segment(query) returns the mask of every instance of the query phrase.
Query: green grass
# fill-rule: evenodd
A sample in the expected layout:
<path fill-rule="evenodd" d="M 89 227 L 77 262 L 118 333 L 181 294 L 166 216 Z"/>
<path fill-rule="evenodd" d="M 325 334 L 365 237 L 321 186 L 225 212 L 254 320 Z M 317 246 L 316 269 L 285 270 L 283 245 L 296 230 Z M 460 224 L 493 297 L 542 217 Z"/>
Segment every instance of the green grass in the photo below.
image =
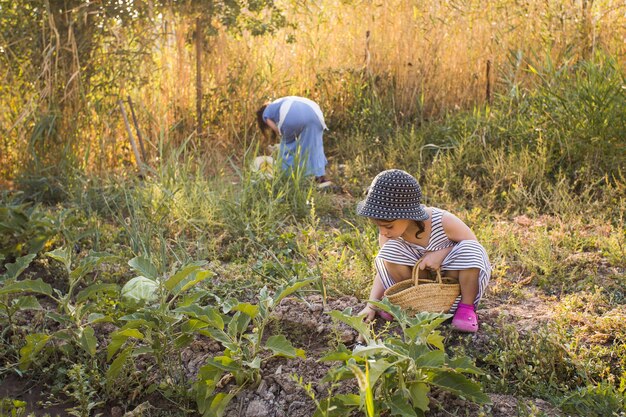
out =
<path fill-rule="evenodd" d="M 456 112 L 437 120 L 389 124 L 389 109 L 366 88 L 359 89 L 351 123 L 328 135 L 329 173 L 344 192 L 338 195 L 322 193 L 298 169 L 263 178 L 249 168 L 250 161 L 261 152 L 256 144 L 220 162 L 209 159 L 189 140 L 177 147 L 159 147 L 160 161 L 143 180 L 115 174 L 92 178 L 72 168 L 63 173 L 37 170 L 40 180 L 25 182 L 23 191 L 0 195 L 0 225 L 3 266 L 31 252 L 38 256 L 21 278 L 44 278 L 57 285 L 59 272 L 44 261 L 43 252 L 63 246 L 73 248 L 78 261 L 91 249 L 110 252 L 125 261 L 140 255 L 149 259 L 161 275 L 169 276 L 181 266 L 193 261 L 206 261 L 215 278 L 205 281 L 185 302 L 191 304 L 214 296 L 252 301 L 261 287 L 276 288 L 290 280 L 316 278 L 316 290 L 327 296 L 353 295 L 362 300 L 368 296 L 373 274 L 372 261 L 378 247 L 376 230 L 367 220 L 357 217 L 354 208 L 372 178 L 380 169 L 403 168 L 419 177 L 427 203 L 455 212 L 472 228 L 489 253 L 494 269 L 489 297 L 502 304 L 522 302 L 530 291 L 552 304 L 553 320 L 527 333 L 502 319 L 480 330 L 486 341 L 478 352 L 461 345 L 489 374 L 484 383 L 490 391 L 545 398 L 568 412 L 608 416 L 617 407 L 623 407 L 626 370 L 624 347 L 626 240 L 623 217 L 626 210 L 626 182 L 621 164 L 626 133 L 622 115 L 625 104 L 624 76 L 614 61 L 599 55 L 588 61 L 555 68 L 549 62 L 530 70 L 536 77 L 536 85 L 515 95 L 501 95 L 488 107 Z M 105 392 L 102 386 L 86 384 L 87 377 L 97 381 L 110 365 L 98 351 L 101 367 L 73 368 L 82 356 L 68 349 L 42 359 L 42 368 L 50 375 L 73 369 L 56 390 L 75 397 L 84 411 Z M 23 337 L 32 330 L 43 331 L 54 321 L 38 310 L 32 323 L 19 322 L 17 334 L 2 334 L 2 348 L 15 366 Z M 86 283 L 123 284 L 134 276 L 124 261 L 104 266 L 86 277 Z M 116 319 L 131 310 L 107 296 L 97 296 L 90 307 Z M 135 368 L 121 374 L 128 386 L 140 391 L 143 381 Z M 54 200 L 49 196 L 66 175 L 68 186 Z M 116 399 L 129 395 L 119 383 Z M 36 370 L 28 370 L 27 376 L 44 377 Z"/>

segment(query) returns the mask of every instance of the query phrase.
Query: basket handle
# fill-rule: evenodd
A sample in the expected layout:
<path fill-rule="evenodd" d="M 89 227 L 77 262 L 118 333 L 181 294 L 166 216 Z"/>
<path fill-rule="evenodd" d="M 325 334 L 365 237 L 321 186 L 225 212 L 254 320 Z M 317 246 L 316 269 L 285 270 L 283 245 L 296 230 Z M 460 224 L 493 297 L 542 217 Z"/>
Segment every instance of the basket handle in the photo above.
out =
<path fill-rule="evenodd" d="M 412 271 L 412 276 L 415 287 L 419 285 L 419 270 L 418 266 L 422 259 L 419 259 L 415 264 Z M 442 278 L 440 269 L 436 269 L 437 281 L 438 284 L 442 284 Z"/>

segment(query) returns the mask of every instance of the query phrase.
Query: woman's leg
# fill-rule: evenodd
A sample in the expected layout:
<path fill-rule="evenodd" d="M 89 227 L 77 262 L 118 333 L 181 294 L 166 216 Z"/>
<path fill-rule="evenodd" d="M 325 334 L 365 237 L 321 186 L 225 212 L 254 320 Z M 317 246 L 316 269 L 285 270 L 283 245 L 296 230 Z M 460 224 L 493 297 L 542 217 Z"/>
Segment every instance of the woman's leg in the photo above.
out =
<path fill-rule="evenodd" d="M 300 155 L 301 161 L 306 164 L 306 175 L 313 175 L 317 177 L 325 176 L 325 168 L 327 164 L 327 160 L 324 153 L 323 140 L 323 129 L 318 121 L 317 124 L 311 124 L 306 126 L 301 133 L 299 137 Z"/>

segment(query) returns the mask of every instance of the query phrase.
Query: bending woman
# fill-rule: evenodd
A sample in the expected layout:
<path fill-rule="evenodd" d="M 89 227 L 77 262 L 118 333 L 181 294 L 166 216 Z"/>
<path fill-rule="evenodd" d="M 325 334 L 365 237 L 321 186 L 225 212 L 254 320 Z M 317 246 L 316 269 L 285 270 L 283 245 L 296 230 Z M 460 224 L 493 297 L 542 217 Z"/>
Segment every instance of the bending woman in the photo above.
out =
<path fill-rule="evenodd" d="M 328 163 L 324 153 L 323 140 L 323 133 L 327 127 L 319 105 L 310 99 L 296 96 L 287 96 L 265 104 L 257 110 L 257 121 L 260 128 L 265 137 L 280 137 L 280 153 L 283 163 L 283 169 L 292 168 L 296 160 L 305 168 L 305 174 L 315 176 L 318 187 L 324 187 L 332 184 L 325 178 L 325 168 Z"/>

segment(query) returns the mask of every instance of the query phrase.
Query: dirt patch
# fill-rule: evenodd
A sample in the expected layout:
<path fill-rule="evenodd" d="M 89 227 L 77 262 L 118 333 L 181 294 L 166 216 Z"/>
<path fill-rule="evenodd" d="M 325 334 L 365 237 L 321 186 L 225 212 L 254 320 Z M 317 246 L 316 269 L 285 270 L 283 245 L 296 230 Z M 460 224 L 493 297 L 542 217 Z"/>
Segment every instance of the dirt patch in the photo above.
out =
<path fill-rule="evenodd" d="M 503 318 L 506 323 L 514 324 L 520 332 L 525 332 L 534 330 L 552 320 L 554 312 L 554 308 L 558 302 L 554 297 L 541 295 L 534 287 L 523 287 L 519 290 L 523 293 L 514 299 L 507 300 L 506 304 L 495 298 L 490 298 L 488 293 L 483 299 L 478 310 L 479 320 L 483 323 L 488 323 L 496 326 L 499 318 Z"/>
<path fill-rule="evenodd" d="M 55 417 L 63 417 L 70 416 L 66 410 L 74 406 L 70 402 L 58 403 L 50 403 L 46 391 L 46 387 L 34 381 L 22 378 L 14 374 L 9 374 L 4 377 L 0 384 L 0 400 L 7 398 L 13 400 L 20 400 L 27 404 L 25 408 L 27 414 L 32 413 L 33 416 L 38 417 L 48 415 Z M 3 413 L 9 410 L 0 410 Z"/>

